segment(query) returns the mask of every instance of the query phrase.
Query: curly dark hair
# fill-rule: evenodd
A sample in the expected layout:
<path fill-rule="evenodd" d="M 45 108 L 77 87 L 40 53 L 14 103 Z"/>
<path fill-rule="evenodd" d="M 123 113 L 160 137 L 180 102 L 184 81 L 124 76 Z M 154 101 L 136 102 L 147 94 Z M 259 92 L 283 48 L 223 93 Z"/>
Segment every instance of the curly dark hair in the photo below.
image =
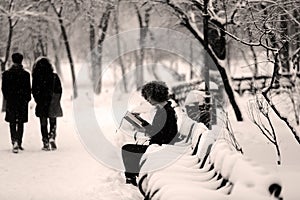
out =
<path fill-rule="evenodd" d="M 152 81 L 142 86 L 141 94 L 146 100 L 150 97 L 154 100 L 158 102 L 163 102 L 168 100 L 169 98 L 169 91 L 168 93 L 169 88 L 167 86 L 165 82 L 159 81 Z"/>
<path fill-rule="evenodd" d="M 54 70 L 54 69 L 49 59 L 45 57 L 41 57 L 37 59 L 33 67 L 32 75 L 35 76 L 48 76 L 52 75 L 52 74 Z"/>

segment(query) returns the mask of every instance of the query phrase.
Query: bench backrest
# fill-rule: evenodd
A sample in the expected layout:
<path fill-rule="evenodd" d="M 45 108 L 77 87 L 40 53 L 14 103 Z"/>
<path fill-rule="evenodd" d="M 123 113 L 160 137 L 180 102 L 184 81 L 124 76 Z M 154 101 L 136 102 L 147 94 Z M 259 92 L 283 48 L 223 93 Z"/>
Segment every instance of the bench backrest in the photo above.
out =
<path fill-rule="evenodd" d="M 193 129 L 193 127 L 195 123 L 195 121 L 194 121 L 185 114 L 184 113 L 181 117 L 181 123 L 179 129 L 179 138 L 180 136 L 185 143 L 190 143 L 191 141 Z"/>
<path fill-rule="evenodd" d="M 236 185 L 243 185 L 243 187 L 250 188 L 262 195 L 267 196 L 273 195 L 277 198 L 280 198 L 281 188 L 281 182 L 279 178 L 273 175 L 264 168 L 253 161 L 247 158 L 243 155 L 236 151 L 230 148 L 228 143 L 224 141 L 217 141 L 213 147 L 209 157 L 210 157 L 210 162 L 213 163 L 215 170 L 220 173 L 222 177 L 232 183 L 234 191 Z"/>

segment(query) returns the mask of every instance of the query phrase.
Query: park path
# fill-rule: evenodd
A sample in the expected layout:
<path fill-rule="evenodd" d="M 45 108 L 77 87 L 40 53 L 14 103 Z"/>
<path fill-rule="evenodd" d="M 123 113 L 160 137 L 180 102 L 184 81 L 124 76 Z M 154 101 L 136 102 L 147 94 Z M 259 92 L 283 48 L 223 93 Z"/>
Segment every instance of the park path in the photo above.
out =
<path fill-rule="evenodd" d="M 124 184 L 124 180 L 120 172 L 109 168 L 97 161 L 90 155 L 81 142 L 76 130 L 72 115 L 72 101 L 66 96 L 62 102 L 64 110 L 64 117 L 58 119 L 58 136 L 57 138 L 58 150 L 47 152 L 41 150 L 42 144 L 39 129 L 39 121 L 34 115 L 34 103 L 30 102 L 30 117 L 29 121 L 25 126 L 24 140 L 23 145 L 26 150 L 14 155 L 11 150 L 10 138 L 8 124 L 4 120 L 4 113 L 0 113 L 0 131 L 1 129 L 0 139 L 0 200 L 46 200 L 85 200 L 128 199 L 133 200 L 142 198 L 137 188 Z"/>

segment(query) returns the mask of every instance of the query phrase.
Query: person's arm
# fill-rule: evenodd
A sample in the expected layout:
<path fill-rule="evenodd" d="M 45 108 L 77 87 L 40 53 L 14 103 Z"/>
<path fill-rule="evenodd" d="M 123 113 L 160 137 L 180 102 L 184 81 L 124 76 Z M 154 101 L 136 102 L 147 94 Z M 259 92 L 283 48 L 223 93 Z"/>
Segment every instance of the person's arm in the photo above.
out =
<path fill-rule="evenodd" d="M 54 87 L 54 93 L 61 94 L 62 94 L 62 88 L 60 79 L 58 75 L 56 74 L 54 74 L 54 82 L 55 80 Z"/>
<path fill-rule="evenodd" d="M 151 127 L 149 127 L 148 131 L 150 131 L 151 137 L 150 143 L 165 144 L 167 144 L 171 142 L 178 132 L 177 125 L 177 118 L 174 109 L 169 105 L 163 108 L 165 109 L 160 109 L 155 116 Z"/>
<path fill-rule="evenodd" d="M 28 73 L 26 73 L 25 84 L 25 96 L 28 103 L 31 99 L 31 89 L 30 74 Z"/>
<path fill-rule="evenodd" d="M 32 80 L 32 93 L 33 97 L 36 102 L 38 101 L 38 93 L 39 95 L 38 85 L 36 80 L 37 79 L 33 77 Z"/>
<path fill-rule="evenodd" d="M 153 119 L 152 124 L 147 124 L 149 125 L 145 126 L 145 131 L 146 135 L 150 137 L 151 139 L 156 138 L 163 133 L 160 132 L 162 131 L 164 126 L 166 122 L 167 117 L 167 113 L 162 109 L 158 109 Z"/>
<path fill-rule="evenodd" d="M 2 75 L 2 85 L 1 89 L 3 94 L 4 99 L 7 99 L 7 89 L 8 91 L 7 84 L 7 79 L 5 71 Z"/>

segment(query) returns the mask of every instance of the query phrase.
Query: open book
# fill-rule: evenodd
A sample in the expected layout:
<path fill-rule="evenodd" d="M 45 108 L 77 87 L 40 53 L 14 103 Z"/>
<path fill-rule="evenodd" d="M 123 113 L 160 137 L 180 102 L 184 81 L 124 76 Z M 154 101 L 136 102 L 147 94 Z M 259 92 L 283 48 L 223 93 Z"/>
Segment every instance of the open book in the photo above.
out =
<path fill-rule="evenodd" d="M 127 111 L 124 117 L 124 119 L 125 119 L 131 124 L 137 128 L 143 128 L 148 125 L 149 125 L 149 123 L 138 115 L 139 114 L 134 114 L 128 111 Z"/>

